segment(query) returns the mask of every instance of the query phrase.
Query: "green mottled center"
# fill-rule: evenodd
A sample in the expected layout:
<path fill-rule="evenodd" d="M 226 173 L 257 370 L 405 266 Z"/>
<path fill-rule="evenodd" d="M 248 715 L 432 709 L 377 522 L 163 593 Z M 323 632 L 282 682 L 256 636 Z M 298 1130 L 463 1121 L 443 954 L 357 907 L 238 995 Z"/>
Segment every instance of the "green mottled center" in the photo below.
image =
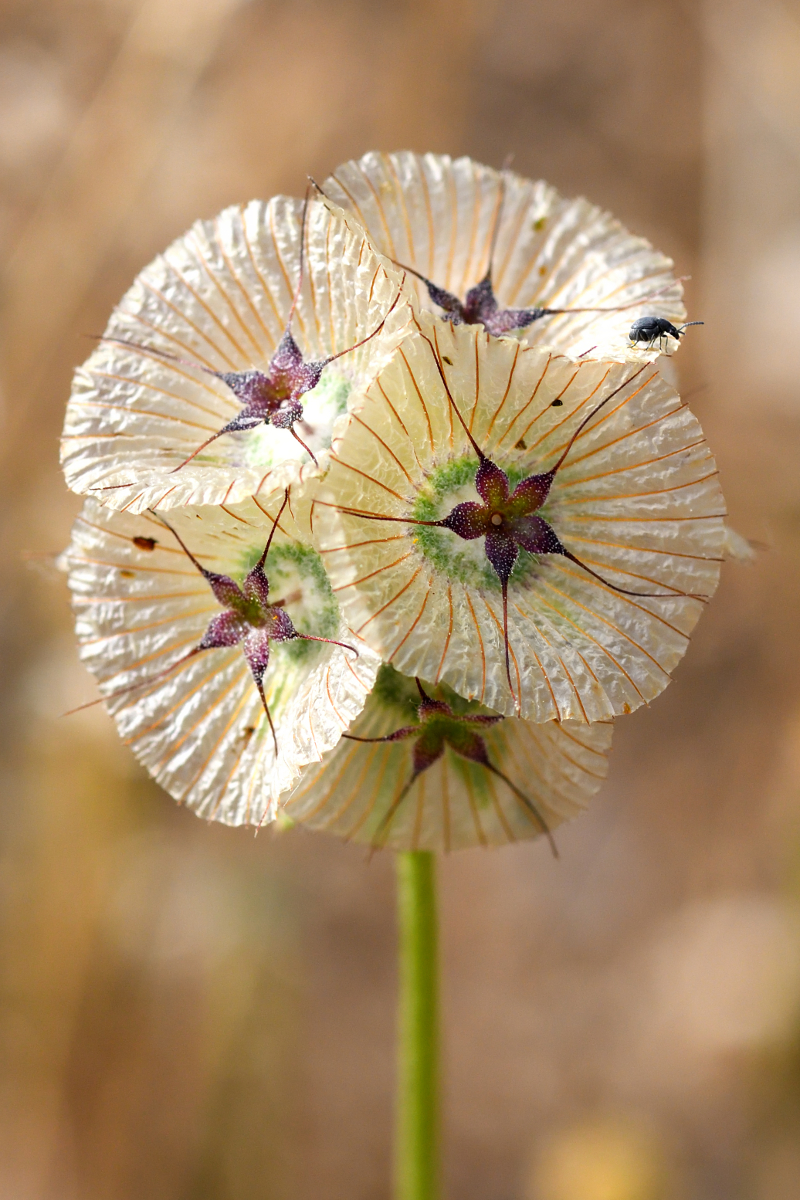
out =
<path fill-rule="evenodd" d="M 365 711 L 366 716 L 378 709 L 391 712 L 396 721 L 396 728 L 417 723 L 417 712 L 420 696 L 414 679 L 399 672 L 389 664 L 382 664 Z M 484 809 L 491 801 L 489 783 L 490 777 L 485 768 L 458 755 L 450 746 L 446 744 L 444 752 L 451 764 L 471 793 L 477 806 Z M 392 746 L 392 752 L 398 763 L 397 772 L 388 772 L 383 776 L 376 805 L 376 825 L 398 789 L 399 779 L 405 780 L 412 769 L 413 738 Z M 434 687 L 427 682 L 424 689 L 431 696 L 447 703 L 455 715 L 471 713 L 487 713 L 491 711 L 476 701 L 465 700 L 444 683 Z M 426 724 L 442 736 L 451 733 L 456 741 L 464 734 L 467 727 L 438 714 Z M 494 729 L 478 731 L 492 742 Z"/>
<path fill-rule="evenodd" d="M 383 664 L 379 671 L 368 703 L 384 710 L 390 709 L 398 715 L 400 725 L 416 723 L 420 695 L 413 677 L 405 675 L 398 671 L 390 664 Z M 422 681 L 425 690 L 432 698 L 443 701 L 449 705 L 454 714 L 459 715 L 491 712 L 477 701 L 464 699 L 445 683 L 434 685 Z"/>
<path fill-rule="evenodd" d="M 298 632 L 324 638 L 336 638 L 340 622 L 339 606 L 333 593 L 320 556 L 310 547 L 293 542 L 273 544 L 265 564 L 265 572 L 269 581 L 271 602 L 286 599 L 285 608 Z M 266 689 L 273 717 L 280 714 L 282 700 L 286 700 L 307 675 L 309 667 L 328 650 L 324 644 L 299 639 L 286 642 L 272 642 L 270 646 L 271 665 L 266 680 Z M 243 576 L 256 564 L 263 549 L 257 545 L 249 548 L 243 557 L 241 568 Z"/>
<path fill-rule="evenodd" d="M 468 587 L 488 591 L 501 592 L 501 582 L 486 557 L 483 537 L 467 541 L 449 530 L 418 526 L 412 528 L 412 536 L 417 548 L 436 570 Z M 468 501 L 483 503 L 475 487 L 478 462 L 471 455 L 448 462 L 433 470 L 415 502 L 411 514 L 417 520 L 438 520 L 444 518 L 457 504 Z M 510 586 L 527 582 L 532 576 L 538 560 L 535 555 L 521 549 L 510 579 Z M 511 492 L 528 473 L 513 464 L 502 468 L 508 477 Z"/>

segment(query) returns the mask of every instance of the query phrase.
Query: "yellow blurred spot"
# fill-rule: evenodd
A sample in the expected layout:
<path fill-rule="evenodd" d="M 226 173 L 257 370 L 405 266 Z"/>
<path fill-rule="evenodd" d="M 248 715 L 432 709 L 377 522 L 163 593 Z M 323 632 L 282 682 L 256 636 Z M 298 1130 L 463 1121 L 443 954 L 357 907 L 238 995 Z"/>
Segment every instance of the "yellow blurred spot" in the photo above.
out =
<path fill-rule="evenodd" d="M 610 1120 L 592 1122 L 558 1132 L 542 1149 L 536 1162 L 528 1194 L 529 1200 L 661 1200 L 666 1194 L 666 1173 L 661 1153 L 653 1139 L 647 1132 L 632 1124 Z"/>

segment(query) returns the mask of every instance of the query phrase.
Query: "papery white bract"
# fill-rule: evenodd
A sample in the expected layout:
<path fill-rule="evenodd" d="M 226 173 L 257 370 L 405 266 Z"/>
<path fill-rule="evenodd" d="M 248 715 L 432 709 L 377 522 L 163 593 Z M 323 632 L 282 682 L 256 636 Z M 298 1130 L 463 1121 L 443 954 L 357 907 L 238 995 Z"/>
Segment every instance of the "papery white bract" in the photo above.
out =
<path fill-rule="evenodd" d="M 298 484 L 317 468 L 289 429 L 262 424 L 245 432 L 225 433 L 188 463 L 189 455 L 239 413 L 243 404 L 225 383 L 208 372 L 265 371 L 286 328 L 299 271 L 302 202 L 279 197 L 225 210 L 214 221 L 201 221 L 144 269 L 113 314 L 100 345 L 76 373 L 64 428 L 62 460 L 69 487 L 116 509 L 142 512 L 149 508 L 236 502 Z M 324 359 L 359 343 L 377 328 L 398 296 L 403 274 L 375 255 L 357 221 L 314 200 L 307 215 L 304 280 L 291 329 L 307 361 Z M 304 418 L 299 433 L 323 468 L 333 426 L 346 407 L 351 388 L 366 384 L 400 338 L 408 308 L 397 304 L 378 336 L 326 367 L 318 385 L 303 397 Z"/>
<path fill-rule="evenodd" d="M 281 811 L 293 819 L 352 841 L 399 850 L 453 850 L 479 845 L 501 845 L 542 836 L 542 827 L 523 801 L 502 780 L 447 748 L 441 758 L 421 774 L 393 812 L 392 808 L 412 773 L 412 747 L 410 742 L 366 744 L 345 738 L 318 766 L 308 767 Z M 611 724 L 581 725 L 575 722 L 538 724 L 510 718 L 480 731 L 492 762 L 515 782 L 528 796 L 550 831 L 583 810 L 605 777 L 613 729 Z M 359 737 L 381 737 L 413 721 L 418 696 L 413 680 L 383 666 L 373 692 L 350 732 Z M 436 694 L 450 703 L 456 712 L 481 711 L 463 702 L 445 687 Z"/>
<path fill-rule="evenodd" d="M 518 334 L 526 345 L 540 344 L 578 356 L 625 358 L 641 362 L 658 354 L 658 348 L 632 348 L 627 337 L 635 318 L 656 313 L 679 325 L 685 318 L 681 284 L 674 278 L 672 262 L 642 238 L 631 235 L 615 218 L 583 199 L 565 200 L 550 185 L 525 179 L 510 171 L 500 172 L 471 159 L 407 152 L 389 153 L 371 152 L 339 166 L 323 185 L 326 194 L 358 217 L 378 251 L 412 268 L 462 299 L 486 275 L 496 219 L 501 208 L 493 267 L 494 290 L 500 307 L 607 308 L 622 306 L 622 312 L 557 314 L 536 320 Z M 420 304 L 438 313 L 423 283 L 416 283 Z"/>
<path fill-rule="evenodd" d="M 234 824 L 271 820 L 282 802 L 293 819 L 377 846 L 443 849 L 537 837 L 585 806 L 605 774 L 613 718 L 653 699 L 666 686 L 717 579 L 728 541 L 716 468 L 697 422 L 654 363 L 659 348 L 630 345 L 628 334 L 637 317 L 655 315 L 680 325 L 686 315 L 670 261 L 585 200 L 564 200 L 549 186 L 447 155 L 371 154 L 339 168 L 309 205 L 283 197 L 233 208 L 196 225 L 142 272 L 113 315 L 105 336 L 75 378 L 61 446 L 67 483 L 88 499 L 66 554 L 83 660 L 93 671 L 124 739 L 167 791 L 206 817 Z M 413 675 L 421 692 L 416 743 L 364 744 L 346 737 L 385 737 L 407 722 Z M 287 506 L 265 563 L 269 589 L 255 568 L 287 489 Z M 159 511 L 203 568 L 228 577 L 214 590 L 159 517 Z M 295 632 L 357 646 L 358 658 L 339 646 L 295 639 Z M 277 753 L 257 686 L 267 662 L 264 699 L 274 720 Z M 473 701 L 506 717 L 479 727 Z M 456 296 L 431 291 L 398 262 Z"/>
<path fill-rule="evenodd" d="M 496 711 L 537 720 L 599 721 L 631 711 L 659 695 L 686 649 L 692 629 L 717 583 L 722 555 L 724 506 L 714 461 L 697 421 L 653 364 L 577 362 L 546 350 L 488 336 L 477 326 L 452 326 L 421 312 L 417 334 L 405 341 L 368 391 L 332 450 L 332 465 L 314 503 L 314 534 L 348 623 L 384 660 L 429 682 L 445 681 L 461 696 L 478 699 Z M 464 542 L 451 531 L 412 523 L 441 519 L 460 503 L 479 500 L 474 484 L 478 459 L 452 409 L 455 403 L 482 451 L 515 482 L 554 466 L 580 425 L 616 389 L 620 389 L 578 435 L 556 475 L 541 514 L 568 549 L 607 581 L 608 586 L 559 554 L 520 554 L 509 584 L 508 620 L 513 693 L 506 680 L 501 585 L 486 557 L 482 538 Z M 641 594 L 623 596 L 614 586 Z M 438 367 L 448 382 L 449 401 Z"/>
<path fill-rule="evenodd" d="M 154 777 L 170 794 L 203 816 L 231 824 L 256 824 L 273 818 L 279 797 L 296 782 L 301 769 L 336 745 L 343 729 L 359 714 L 375 680 L 379 661 L 344 625 L 319 557 L 303 539 L 288 510 L 282 516 L 266 562 L 272 604 L 282 598 L 298 632 L 335 639 L 358 647 L 359 657 L 337 646 L 301 640 L 272 645 L 264 686 L 277 737 L 278 757 L 255 683 L 239 646 L 205 650 L 162 678 L 153 679 L 199 643 L 211 619 L 221 612 L 207 582 L 185 555 L 171 533 L 154 514 L 116 513 L 88 500 L 74 528 L 72 541 L 63 558 L 72 592 L 81 657 L 107 696 L 136 684 L 142 685 L 106 700 L 121 735 Z M 280 504 L 274 501 L 269 511 L 253 500 L 228 510 L 221 507 L 184 508 L 169 513 L 170 523 L 205 568 L 240 580 L 260 557 Z"/>

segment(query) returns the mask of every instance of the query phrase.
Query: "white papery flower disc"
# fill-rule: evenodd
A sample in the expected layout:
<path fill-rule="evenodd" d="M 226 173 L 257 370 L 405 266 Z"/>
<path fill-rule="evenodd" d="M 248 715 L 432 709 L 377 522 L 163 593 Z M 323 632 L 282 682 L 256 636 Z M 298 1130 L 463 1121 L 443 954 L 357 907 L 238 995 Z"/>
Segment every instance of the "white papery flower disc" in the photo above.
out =
<path fill-rule="evenodd" d="M 69 487 L 81 494 L 89 493 L 109 507 L 137 512 L 151 508 L 235 502 L 301 482 L 314 469 L 313 461 L 289 431 L 265 425 L 220 437 L 192 461 L 175 471 L 199 446 L 240 412 L 242 405 L 223 381 L 203 370 L 224 372 L 266 369 L 286 326 L 299 269 L 301 201 L 281 197 L 227 209 L 212 221 L 199 221 L 141 273 L 111 318 L 105 336 L 137 344 L 142 350 L 104 340 L 76 374 L 64 426 L 62 461 Z M 305 360 L 320 360 L 356 344 L 376 329 L 398 295 L 402 274 L 376 257 L 356 221 L 313 201 L 308 211 L 304 281 L 292 328 Z M 296 429 L 323 466 L 335 419 L 345 410 L 351 387 L 364 385 L 392 349 L 407 318 L 407 307 L 399 304 L 378 336 L 326 368 L 317 387 L 302 398 L 305 422 Z M 177 363 L 161 357 L 156 350 L 185 360 Z"/>
<path fill-rule="evenodd" d="M 686 319 L 681 284 L 674 279 L 672 261 L 654 249 L 645 239 L 631 235 L 617 220 L 582 198 L 567 201 L 545 182 L 533 182 L 508 171 L 499 172 L 470 159 L 431 154 L 372 152 L 339 166 L 323 187 L 328 196 L 357 215 L 379 252 L 414 269 L 461 299 L 485 275 L 489 262 L 492 233 L 505 186 L 493 268 L 494 289 L 501 308 L 554 307 L 561 308 L 625 306 L 623 311 L 550 316 L 537 320 L 519 335 L 526 345 L 543 344 L 576 356 L 592 351 L 594 358 L 613 357 L 642 361 L 659 351 L 632 348 L 627 337 L 634 319 L 644 315 L 660 315 L 677 324 Z M 424 284 L 416 284 L 421 304 L 435 311 Z"/>
<path fill-rule="evenodd" d="M 360 712 L 376 676 L 379 661 L 347 630 L 317 554 L 293 536 L 298 533 L 287 510 L 282 518 L 266 563 L 271 599 L 287 598 L 286 608 L 298 631 L 356 644 L 360 657 L 335 646 L 299 640 L 272 644 L 264 688 L 277 733 L 278 759 L 258 693 L 240 646 L 206 650 L 161 680 L 106 701 L 122 737 L 161 786 L 200 815 L 234 825 L 272 819 L 279 796 L 296 781 L 300 769 L 336 745 L 341 733 Z M 69 572 L 81 657 L 106 694 L 149 679 L 176 661 L 201 640 L 211 618 L 222 611 L 209 586 L 162 523 L 153 514 L 116 513 L 87 500 L 63 561 Z M 240 580 L 262 553 L 278 503 L 267 513 L 255 501 L 233 508 L 180 509 L 169 514 L 170 522 L 206 568 Z"/>
<path fill-rule="evenodd" d="M 724 505 L 714 462 L 698 422 L 652 364 L 578 362 L 487 335 L 479 327 L 453 326 L 421 313 L 418 333 L 406 340 L 371 388 L 332 451 L 332 467 L 314 503 L 314 534 L 348 623 L 386 660 L 405 673 L 433 682 L 444 681 L 463 697 L 476 698 L 498 712 L 532 719 L 597 721 L 628 712 L 655 698 L 668 683 L 704 605 L 717 586 L 723 543 Z M 626 596 L 605 585 L 559 554 L 520 554 L 509 583 L 509 623 L 512 682 L 522 705 L 518 713 L 506 678 L 500 582 L 485 556 L 484 538 L 466 542 L 449 531 L 404 523 L 404 517 L 438 521 L 462 501 L 480 500 L 474 486 L 477 458 L 454 414 L 435 364 L 434 344 L 452 396 L 485 454 L 508 474 L 511 485 L 553 467 L 581 421 L 626 380 L 631 380 L 579 433 L 540 513 L 570 551 L 612 584 L 636 592 L 666 593 L 670 599 Z M 347 514 L 341 508 L 402 519 L 393 524 Z"/>
<path fill-rule="evenodd" d="M 293 819 L 350 840 L 405 850 L 449 850 L 481 845 L 500 845 L 541 836 L 542 830 L 529 809 L 502 780 L 447 748 L 439 760 L 422 773 L 386 823 L 393 803 L 412 774 L 413 740 L 370 745 L 344 739 L 318 766 L 308 767 L 282 810 Z M 472 727 L 484 738 L 490 761 L 524 791 L 551 831 L 586 807 L 606 775 L 612 724 L 534 723 L 510 718 L 488 728 Z M 362 737 L 379 737 L 416 722 L 416 705 L 420 698 L 413 681 L 384 666 L 363 713 L 349 732 Z M 454 712 L 478 710 L 455 697 L 449 689 L 440 689 L 436 698 L 450 702 Z"/>

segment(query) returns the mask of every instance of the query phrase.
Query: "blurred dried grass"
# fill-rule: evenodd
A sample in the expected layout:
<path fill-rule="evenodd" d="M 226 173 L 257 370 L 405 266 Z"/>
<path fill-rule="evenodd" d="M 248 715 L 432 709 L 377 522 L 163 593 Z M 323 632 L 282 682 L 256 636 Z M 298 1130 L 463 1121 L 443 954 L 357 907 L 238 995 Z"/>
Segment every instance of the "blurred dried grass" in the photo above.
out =
<path fill-rule="evenodd" d="M 448 1185 L 462 1200 L 677 1200 L 712 1197 L 788 1200 L 800 1194 L 800 804 L 800 638 L 796 629 L 800 570 L 800 361 L 800 5 L 779 0 L 708 0 L 703 7 L 591 0 L 381 4 L 374 0 L 144 0 L 7 0 L 0 10 L 0 242 L 2 246 L 2 719 L 0 1042 L 0 1194 L 20 1200 L 244 1200 L 316 1197 L 374 1200 L 387 1195 L 394 988 L 391 862 L 300 832 L 259 836 L 201 825 L 149 785 L 98 709 L 65 723 L 57 713 L 92 694 L 72 648 L 66 592 L 46 558 L 64 544 L 76 504 L 60 483 L 56 444 L 71 370 L 140 266 L 197 217 L 251 196 L 303 191 L 304 179 L 372 146 L 466 152 L 496 164 L 513 149 L 518 169 L 603 203 L 674 256 L 690 283 L 691 316 L 707 320 L 680 354 L 681 378 L 717 452 L 735 526 L 767 546 L 752 569 L 730 567 L 675 684 L 656 707 L 619 724 L 610 782 L 590 814 L 564 833 L 559 865 L 538 847 L 455 856 L 444 864 Z"/>

